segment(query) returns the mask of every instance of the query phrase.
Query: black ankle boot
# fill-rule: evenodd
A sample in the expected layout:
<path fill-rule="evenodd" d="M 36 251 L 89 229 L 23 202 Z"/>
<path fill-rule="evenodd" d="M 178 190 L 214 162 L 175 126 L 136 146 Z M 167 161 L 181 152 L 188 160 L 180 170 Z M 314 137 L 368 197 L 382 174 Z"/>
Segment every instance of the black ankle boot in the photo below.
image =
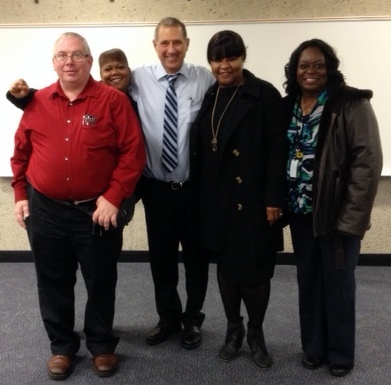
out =
<path fill-rule="evenodd" d="M 219 353 L 219 359 L 226 362 L 230 361 L 236 358 L 242 345 L 242 343 L 246 333 L 245 328 L 243 324 L 243 319 L 241 316 L 241 321 L 236 324 L 230 324 L 228 323 L 226 336 L 225 341 L 225 345 L 221 349 Z"/>
<path fill-rule="evenodd" d="M 247 336 L 247 340 L 252 354 L 252 359 L 256 366 L 265 371 L 270 370 L 273 362 L 266 348 L 262 327 L 259 329 L 252 329 L 248 326 Z"/>

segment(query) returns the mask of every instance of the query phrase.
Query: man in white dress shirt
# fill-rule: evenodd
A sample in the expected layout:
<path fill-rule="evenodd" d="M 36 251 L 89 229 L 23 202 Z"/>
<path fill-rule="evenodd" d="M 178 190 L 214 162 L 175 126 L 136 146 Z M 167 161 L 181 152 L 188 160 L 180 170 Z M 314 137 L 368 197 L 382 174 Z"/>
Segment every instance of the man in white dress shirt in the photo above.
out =
<path fill-rule="evenodd" d="M 151 268 L 155 289 L 155 299 L 159 320 L 156 326 L 146 334 L 146 342 L 151 345 L 161 343 L 173 334 L 182 330 L 182 323 L 184 327 L 180 342 L 184 348 L 191 349 L 198 347 L 202 340 L 201 328 L 205 315 L 201 312 L 205 297 L 208 278 L 208 262 L 191 242 L 190 237 L 189 140 L 190 127 L 198 112 L 205 93 L 215 80 L 210 71 L 202 67 L 183 62 L 190 44 L 185 25 L 177 19 L 169 17 L 160 21 L 155 29 L 154 46 L 160 61 L 156 64 L 143 66 L 135 70 L 132 77 L 132 97 L 136 101 L 147 148 L 147 165 L 138 187 L 138 192 L 143 202 L 145 210 Z M 163 142 L 163 134 L 166 93 L 169 86 L 167 75 L 179 74 L 174 86 L 177 100 L 177 164 L 173 170 L 167 171 L 162 164 Z M 178 280 L 178 257 L 179 245 L 181 245 L 183 261 L 185 270 L 187 298 L 183 307 L 177 290 Z"/>

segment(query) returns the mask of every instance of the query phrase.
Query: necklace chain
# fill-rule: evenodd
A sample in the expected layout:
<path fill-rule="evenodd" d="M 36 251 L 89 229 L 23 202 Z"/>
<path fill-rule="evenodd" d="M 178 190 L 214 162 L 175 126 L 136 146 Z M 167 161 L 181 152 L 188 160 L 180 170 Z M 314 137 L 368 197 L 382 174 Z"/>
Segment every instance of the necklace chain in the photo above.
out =
<path fill-rule="evenodd" d="M 235 90 L 224 109 L 218 121 L 216 129 L 215 130 L 214 123 L 214 117 L 217 104 L 218 96 L 219 96 L 220 86 L 218 87 L 214 104 L 212 111 L 211 121 L 212 141 L 211 139 L 212 149 L 215 153 L 217 150 L 218 139 L 217 138 L 219 131 L 222 119 L 236 94 L 239 88 L 242 84 L 242 80 L 241 80 Z"/>
<path fill-rule="evenodd" d="M 315 101 L 310 104 L 306 106 L 305 106 L 303 102 L 301 102 L 301 106 L 300 106 L 302 113 L 303 116 L 305 116 L 309 114 L 310 113 L 317 102 L 317 98 Z"/>

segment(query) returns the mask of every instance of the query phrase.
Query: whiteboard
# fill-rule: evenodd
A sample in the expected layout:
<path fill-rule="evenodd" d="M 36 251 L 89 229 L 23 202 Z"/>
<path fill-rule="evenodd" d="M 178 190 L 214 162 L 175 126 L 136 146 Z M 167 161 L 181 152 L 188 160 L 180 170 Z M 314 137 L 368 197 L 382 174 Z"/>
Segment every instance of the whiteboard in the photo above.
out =
<path fill-rule="evenodd" d="M 248 49 L 245 67 L 258 76 L 272 83 L 284 95 L 283 83 L 285 79 L 283 69 L 291 53 L 302 41 L 314 38 L 323 39 L 335 48 L 341 63 L 340 69 L 345 76 L 348 84 L 355 87 L 372 89 L 374 93 L 372 104 L 379 122 L 384 156 L 383 175 L 391 175 L 391 151 L 386 151 L 391 145 L 390 115 L 391 67 L 391 51 L 390 47 L 391 19 L 362 19 L 346 20 L 338 20 L 255 22 L 237 22 L 206 24 L 187 24 L 190 46 L 186 58 L 187 62 L 203 65 L 209 68 L 206 58 L 206 47 L 210 38 L 215 32 L 225 29 L 234 30 L 242 36 Z M 68 31 L 78 32 L 86 38 L 90 45 L 94 59 L 92 74 L 94 78 L 99 79 L 98 57 L 101 52 L 113 48 L 120 48 L 124 50 L 133 69 L 145 63 L 157 61 L 157 56 L 152 44 L 155 25 L 126 24 L 112 25 L 98 25 L 0 26 L 0 42 L 2 57 L 0 64 L 0 89 L 3 95 L 0 99 L 0 176 L 11 176 L 10 161 L 13 151 L 13 137 L 22 113 L 5 100 L 5 94 L 11 82 L 19 78 L 25 78 L 33 88 L 41 88 L 56 81 L 56 74 L 53 69 L 51 60 L 54 41 L 62 33 Z"/>

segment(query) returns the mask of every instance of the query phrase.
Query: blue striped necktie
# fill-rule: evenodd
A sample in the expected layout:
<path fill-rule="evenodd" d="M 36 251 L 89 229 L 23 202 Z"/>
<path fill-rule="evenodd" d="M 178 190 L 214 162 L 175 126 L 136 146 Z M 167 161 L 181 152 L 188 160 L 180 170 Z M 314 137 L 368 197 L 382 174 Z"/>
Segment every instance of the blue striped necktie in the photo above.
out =
<path fill-rule="evenodd" d="M 178 73 L 173 75 L 166 75 L 169 85 L 167 89 L 166 96 L 164 115 L 163 145 L 162 156 L 162 162 L 164 167 L 168 172 L 172 172 L 176 168 L 178 163 L 177 148 L 177 117 L 178 113 L 177 108 L 177 97 L 175 91 L 174 85 L 179 75 Z"/>

